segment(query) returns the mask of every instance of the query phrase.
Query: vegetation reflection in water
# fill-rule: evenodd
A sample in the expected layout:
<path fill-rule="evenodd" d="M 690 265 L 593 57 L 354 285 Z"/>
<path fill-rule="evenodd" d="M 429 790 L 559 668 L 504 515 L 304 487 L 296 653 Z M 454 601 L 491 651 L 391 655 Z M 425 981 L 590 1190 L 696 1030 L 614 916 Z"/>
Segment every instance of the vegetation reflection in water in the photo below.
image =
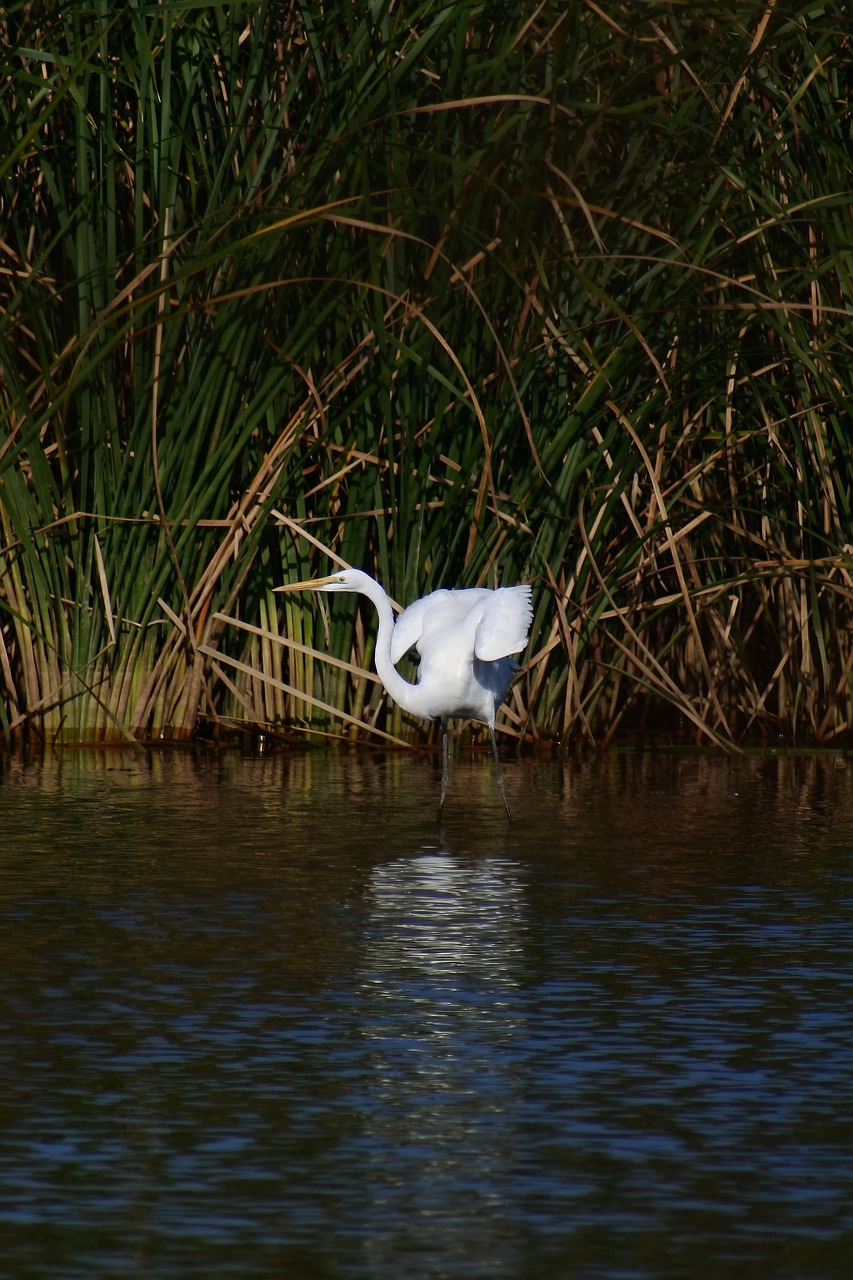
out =
<path fill-rule="evenodd" d="M 851 873 L 853 774 L 846 758 L 617 757 L 595 766 L 521 761 L 506 771 L 516 826 L 506 829 L 487 758 L 458 760 L 443 833 L 434 829 L 434 772 L 426 761 L 305 756 L 250 759 L 67 754 L 41 763 L 5 758 L 0 766 L 0 992 L 4 1033 L 0 1041 L 0 1234 L 9 1278 L 135 1275 L 459 1276 L 845 1276 L 853 1230 L 853 1129 Z"/>

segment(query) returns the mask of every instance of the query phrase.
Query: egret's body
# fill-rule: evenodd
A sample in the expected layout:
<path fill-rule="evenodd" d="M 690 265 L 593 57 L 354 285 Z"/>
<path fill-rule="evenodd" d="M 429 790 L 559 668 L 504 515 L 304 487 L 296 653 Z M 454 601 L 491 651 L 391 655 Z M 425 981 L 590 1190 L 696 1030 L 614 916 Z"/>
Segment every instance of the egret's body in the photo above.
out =
<path fill-rule="evenodd" d="M 354 592 L 367 596 L 377 609 L 379 625 L 375 648 L 375 667 L 385 689 L 406 712 L 442 722 L 443 771 L 439 815 L 447 793 L 447 723 L 450 718 L 476 719 L 489 727 L 497 771 L 498 784 L 507 814 L 510 819 L 501 773 L 495 734 L 496 713 L 519 666 L 511 657 L 525 647 L 532 618 L 530 585 L 495 589 L 438 590 L 412 603 L 395 620 L 390 600 L 379 583 L 361 570 L 347 569 L 324 578 L 280 587 L 278 591 L 302 589 Z M 416 682 L 407 681 L 397 670 L 396 665 L 413 646 L 421 658 Z"/>

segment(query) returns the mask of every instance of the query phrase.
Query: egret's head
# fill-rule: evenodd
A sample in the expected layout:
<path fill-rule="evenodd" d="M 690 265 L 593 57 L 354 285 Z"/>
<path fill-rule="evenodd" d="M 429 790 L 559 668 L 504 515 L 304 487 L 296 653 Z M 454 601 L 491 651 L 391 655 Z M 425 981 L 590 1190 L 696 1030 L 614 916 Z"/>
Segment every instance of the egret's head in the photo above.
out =
<path fill-rule="evenodd" d="M 361 590 L 367 577 L 362 571 L 354 569 L 344 569 L 330 575 L 316 579 L 290 583 L 274 588 L 274 592 L 287 592 L 301 590 L 310 590 L 328 592 L 356 592 Z"/>

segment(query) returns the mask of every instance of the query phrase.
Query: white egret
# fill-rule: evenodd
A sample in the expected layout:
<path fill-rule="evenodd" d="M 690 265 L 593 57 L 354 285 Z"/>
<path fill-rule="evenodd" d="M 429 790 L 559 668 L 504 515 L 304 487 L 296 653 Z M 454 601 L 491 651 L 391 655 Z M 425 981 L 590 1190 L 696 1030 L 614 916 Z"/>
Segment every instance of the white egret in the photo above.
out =
<path fill-rule="evenodd" d="M 532 619 L 531 586 L 521 585 L 495 589 L 482 588 L 435 591 L 409 605 L 395 620 L 389 597 L 378 582 L 360 569 L 345 569 L 322 578 L 276 587 L 276 591 L 308 590 L 357 593 L 366 596 L 377 610 L 379 626 L 375 647 L 375 667 L 385 689 L 398 705 L 411 714 L 442 721 L 442 777 L 439 808 L 441 818 L 448 787 L 448 750 L 447 727 L 449 718 L 475 719 L 489 727 L 499 791 L 510 823 L 512 819 L 505 792 L 495 732 L 496 713 L 519 666 L 511 657 L 525 648 Z M 395 666 L 414 645 L 420 658 L 416 684 L 404 679 Z"/>

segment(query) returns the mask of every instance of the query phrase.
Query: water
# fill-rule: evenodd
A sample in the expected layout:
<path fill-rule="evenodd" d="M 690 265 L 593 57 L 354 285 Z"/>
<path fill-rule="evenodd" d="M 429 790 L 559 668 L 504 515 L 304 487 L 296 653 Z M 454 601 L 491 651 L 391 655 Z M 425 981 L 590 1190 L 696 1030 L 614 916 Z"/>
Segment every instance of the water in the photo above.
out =
<path fill-rule="evenodd" d="M 436 832 L 436 771 L 423 759 L 298 755 L 262 759 L 69 753 L 36 763 L 0 759 L 0 1275 L 3 1279 L 105 1277 L 487 1278 L 847 1278 L 853 1248 L 853 764 L 844 757 L 615 756 L 601 764 L 519 763 L 506 769 L 515 825 L 507 830 L 487 758 L 455 760 L 445 828 Z"/>

